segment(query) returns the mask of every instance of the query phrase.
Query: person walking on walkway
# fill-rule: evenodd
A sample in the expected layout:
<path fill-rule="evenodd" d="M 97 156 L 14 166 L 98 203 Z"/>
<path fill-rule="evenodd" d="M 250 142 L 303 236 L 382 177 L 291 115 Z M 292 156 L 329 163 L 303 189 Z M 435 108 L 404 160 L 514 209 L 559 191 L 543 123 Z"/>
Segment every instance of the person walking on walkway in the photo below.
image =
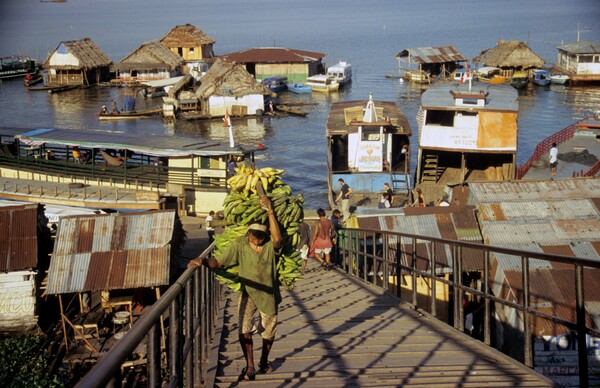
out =
<path fill-rule="evenodd" d="M 239 340 L 246 363 L 238 380 L 255 380 L 256 371 L 253 352 L 253 341 L 252 337 L 254 316 L 258 313 L 260 317 L 259 332 L 263 340 L 262 352 L 258 366 L 261 373 L 271 372 L 273 369 L 268 357 L 275 339 L 278 315 L 278 307 L 281 301 L 281 296 L 277 276 L 277 258 L 276 253 L 282 246 L 282 237 L 278 222 L 273 211 L 272 203 L 267 196 L 261 196 L 260 201 L 260 206 L 267 211 L 269 226 L 258 223 L 254 223 L 249 226 L 247 235 L 239 237 L 231 243 L 224 253 L 217 258 L 206 258 L 190 260 L 189 266 L 197 266 L 202 265 L 212 268 L 239 266 L 238 273 L 242 288 L 238 303 L 238 314 Z"/>
<path fill-rule="evenodd" d="M 550 149 L 549 156 L 549 162 L 551 170 L 551 176 L 555 176 L 558 162 L 558 152 L 557 145 L 556 143 L 552 143 L 552 148 Z"/>
<path fill-rule="evenodd" d="M 311 245 L 311 232 L 310 227 L 304 220 L 299 223 L 298 227 L 299 239 L 298 245 L 296 247 L 296 251 L 300 252 L 301 257 L 303 261 L 302 266 L 302 273 L 305 273 L 309 252 L 309 248 Z"/>
<path fill-rule="evenodd" d="M 320 208 L 316 211 L 319 218 L 315 224 L 312 240 L 315 248 L 314 252 L 317 259 L 326 270 L 331 269 L 331 255 L 330 255 L 333 245 L 332 239 L 336 237 L 334 227 L 330 220 L 326 218 L 326 213 L 324 209 Z"/>
<path fill-rule="evenodd" d="M 342 213 L 346 219 L 349 217 L 349 211 L 350 197 L 352 190 L 349 185 L 345 183 L 344 179 L 341 178 L 337 180 L 341 186 L 341 190 L 336 199 L 336 203 L 341 200 L 341 209 Z"/>

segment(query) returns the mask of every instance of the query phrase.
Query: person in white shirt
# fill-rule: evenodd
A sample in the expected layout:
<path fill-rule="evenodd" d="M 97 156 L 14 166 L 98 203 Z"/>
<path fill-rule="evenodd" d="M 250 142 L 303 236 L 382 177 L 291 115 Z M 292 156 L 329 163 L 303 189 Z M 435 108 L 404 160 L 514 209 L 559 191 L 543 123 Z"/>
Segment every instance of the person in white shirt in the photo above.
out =
<path fill-rule="evenodd" d="M 556 174 L 556 170 L 558 162 L 558 152 L 557 145 L 556 143 L 552 143 L 552 148 L 550 149 L 549 156 L 549 160 L 551 171 L 551 176 L 555 176 Z"/>
<path fill-rule="evenodd" d="M 206 228 L 208 234 L 209 244 L 210 246 L 214 240 L 215 230 L 213 226 L 212 227 L 212 223 L 215 213 L 215 212 L 211 210 L 205 220 Z"/>

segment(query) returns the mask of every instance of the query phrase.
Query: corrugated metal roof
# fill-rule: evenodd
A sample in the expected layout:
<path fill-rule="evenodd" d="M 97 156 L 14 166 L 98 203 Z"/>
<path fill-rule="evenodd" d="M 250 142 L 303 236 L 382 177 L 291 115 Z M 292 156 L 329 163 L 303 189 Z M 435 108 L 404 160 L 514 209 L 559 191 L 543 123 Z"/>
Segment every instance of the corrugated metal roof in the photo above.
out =
<path fill-rule="evenodd" d="M 278 47 L 267 47 L 265 48 L 252 48 L 245 50 L 231 53 L 220 56 L 219 58 L 228 61 L 233 61 L 241 63 L 306 63 L 317 62 L 326 56 L 326 54 L 315 52 Z"/>
<path fill-rule="evenodd" d="M 478 182 L 469 184 L 470 196 L 469 203 L 473 204 L 527 201 L 544 201 L 586 199 L 598 198 L 600 191 L 600 178 L 596 177 L 587 178 L 556 180 L 524 181 L 524 180 L 508 182 Z"/>
<path fill-rule="evenodd" d="M 28 269 L 37 267 L 38 252 L 37 247 L 37 230 L 38 208 L 37 204 L 0 207 L 0 242 L 0 272 L 7 272 Z"/>
<path fill-rule="evenodd" d="M 150 287 L 168 284 L 169 278 L 170 244 L 173 234 L 175 212 L 170 210 L 140 213 L 120 213 L 116 214 L 71 216 L 62 218 L 57 233 L 54 253 L 48 273 L 47 294 L 57 294 L 88 291 Z"/>
<path fill-rule="evenodd" d="M 141 136 L 133 134 L 103 131 L 85 130 L 41 129 L 23 130 L 16 136 L 25 143 L 38 144 L 47 143 L 62 144 L 71 146 L 76 145 L 87 148 L 127 149 L 137 152 L 153 155 L 172 155 L 176 156 L 197 155 L 226 155 L 232 152 L 230 146 L 215 141 L 189 137 L 175 136 L 155 136 L 149 135 Z M 235 152 L 251 152 L 261 149 L 255 146 L 239 145 Z"/>
<path fill-rule="evenodd" d="M 412 61 L 422 64 L 457 62 L 462 62 L 469 61 L 453 46 L 440 46 L 436 47 L 431 47 L 411 48 L 405 49 L 396 55 L 397 60 L 406 58 L 410 55 Z"/>
<path fill-rule="evenodd" d="M 586 41 L 581 41 L 562 45 L 557 47 L 557 49 L 570 53 L 577 54 L 595 54 L 600 53 L 600 42 Z"/>
<path fill-rule="evenodd" d="M 477 91 L 481 90 L 489 92 L 486 102 L 485 107 L 470 106 L 464 110 L 485 111 L 489 110 L 494 111 L 509 111 L 518 112 L 518 93 L 516 89 L 510 85 L 496 84 L 488 84 L 480 82 L 472 82 L 472 90 Z M 450 92 L 467 92 L 469 88 L 468 82 L 458 86 L 456 83 L 437 83 L 432 85 L 422 94 L 421 101 L 422 108 L 427 110 L 432 109 L 450 109 L 457 110 L 454 97 Z"/>

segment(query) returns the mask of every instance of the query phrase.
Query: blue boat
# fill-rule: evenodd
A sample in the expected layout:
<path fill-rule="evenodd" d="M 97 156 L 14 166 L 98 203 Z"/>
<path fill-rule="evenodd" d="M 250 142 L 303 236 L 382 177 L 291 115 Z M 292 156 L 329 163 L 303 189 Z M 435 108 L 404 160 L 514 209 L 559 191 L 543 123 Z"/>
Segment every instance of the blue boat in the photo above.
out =
<path fill-rule="evenodd" d="M 310 93 L 312 92 L 312 88 L 304 84 L 294 83 L 290 84 L 287 84 L 287 86 L 288 90 L 294 93 L 302 94 L 303 93 Z"/>
<path fill-rule="evenodd" d="M 533 78 L 532 82 L 537 85 L 544 86 L 549 85 L 551 82 L 551 72 L 546 70 L 534 70 L 533 73 Z"/>
<path fill-rule="evenodd" d="M 287 86 L 287 77 L 268 77 L 270 78 L 265 78 L 261 83 L 265 86 L 272 92 L 278 93 L 279 92 L 286 90 Z"/>

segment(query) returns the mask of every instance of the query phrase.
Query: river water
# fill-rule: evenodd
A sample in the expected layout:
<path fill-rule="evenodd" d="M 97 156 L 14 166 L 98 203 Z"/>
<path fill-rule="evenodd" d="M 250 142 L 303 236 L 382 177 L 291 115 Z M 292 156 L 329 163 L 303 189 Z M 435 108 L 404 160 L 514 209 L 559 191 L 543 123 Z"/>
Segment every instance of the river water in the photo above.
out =
<path fill-rule="evenodd" d="M 49 2 L 45 0 L 0 0 L 0 55 L 24 54 L 43 60 L 63 41 L 90 37 L 115 63 L 147 41 L 160 39 L 176 25 L 192 23 L 213 38 L 215 54 L 220 55 L 253 47 L 281 47 L 326 53 L 329 65 L 344 59 L 353 65 L 354 75 L 352 84 L 335 94 L 289 95 L 284 93 L 281 99 L 304 104 L 308 117 L 268 118 L 233 120 L 235 142 L 251 144 L 263 143 L 268 149 L 257 162 L 259 167 L 270 166 L 285 169 L 284 180 L 292 186 L 294 193 L 304 192 L 307 208 L 327 207 L 326 189 L 325 126 L 331 101 L 366 100 L 371 92 L 376 100 L 397 101 L 413 127 L 412 154 L 416 155 L 418 137 L 415 120 L 422 91 L 420 87 L 384 77 L 397 72 L 396 54 L 406 48 L 453 45 L 466 57 L 472 58 L 501 39 L 523 41 L 550 64 L 556 61 L 556 46 L 581 39 L 600 41 L 600 3 L 596 0 L 505 0 L 459 0 L 451 2 L 434 0 L 373 0 L 294 1 L 192 0 L 67 0 L 63 2 Z M 49 127 L 130 132 L 146 136 L 160 134 L 198 136 L 228 142 L 228 135 L 221 122 L 180 121 L 174 127 L 166 127 L 159 119 L 113 122 L 97 121 L 98 109 L 113 99 L 123 102 L 123 89 L 100 87 L 54 94 L 26 91 L 20 79 L 0 83 L 0 125 L 33 128 Z M 519 92 L 519 135 L 518 162 L 523 164 L 539 141 L 576 120 L 592 114 L 600 107 L 600 86 L 581 86 L 575 87 L 552 85 L 548 87 L 533 87 Z M 161 101 L 137 99 L 137 108 L 154 106 Z"/>

